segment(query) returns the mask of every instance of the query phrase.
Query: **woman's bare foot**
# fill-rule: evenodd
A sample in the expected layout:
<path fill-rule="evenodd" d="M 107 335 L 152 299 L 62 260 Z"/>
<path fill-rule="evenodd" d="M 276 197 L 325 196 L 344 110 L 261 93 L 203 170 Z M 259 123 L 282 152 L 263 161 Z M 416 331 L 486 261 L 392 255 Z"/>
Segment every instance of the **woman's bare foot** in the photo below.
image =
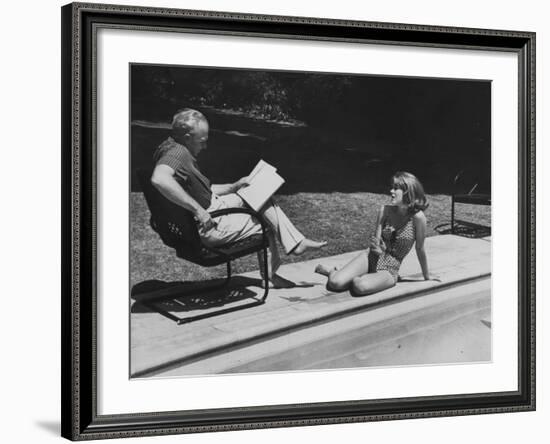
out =
<path fill-rule="evenodd" d="M 277 274 L 274 274 L 273 276 L 269 278 L 269 288 L 281 289 L 282 288 L 293 288 L 297 285 L 295 283 L 282 277 Z M 262 280 L 261 285 L 262 288 L 266 287 L 265 286 L 265 282 L 266 281 Z"/>
<path fill-rule="evenodd" d="M 322 264 L 318 264 L 320 265 L 317 265 L 314 271 L 319 274 L 326 276 L 329 276 L 332 271 L 337 270 L 337 268 L 335 267 L 328 267 Z"/>
<path fill-rule="evenodd" d="M 323 247 L 327 245 L 327 241 L 319 242 L 315 241 L 305 238 L 289 253 L 295 255 L 299 255 L 303 254 L 306 250 L 311 249 L 318 249 Z"/>

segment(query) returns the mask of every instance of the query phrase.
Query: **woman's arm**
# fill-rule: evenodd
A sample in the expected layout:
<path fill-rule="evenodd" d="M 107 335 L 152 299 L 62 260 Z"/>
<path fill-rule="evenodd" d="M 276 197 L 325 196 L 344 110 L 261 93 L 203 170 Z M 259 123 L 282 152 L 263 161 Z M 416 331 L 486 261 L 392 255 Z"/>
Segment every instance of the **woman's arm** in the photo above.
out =
<path fill-rule="evenodd" d="M 415 246 L 416 252 L 422 271 L 425 280 L 429 280 L 430 278 L 427 259 L 424 247 L 424 243 L 426 235 L 426 231 L 427 227 L 426 218 L 423 212 L 419 210 L 413 217 L 413 222 L 415 226 L 416 237 L 415 242 Z"/>
<path fill-rule="evenodd" d="M 369 245 L 370 250 L 379 255 L 383 253 L 383 247 L 385 250 L 385 246 L 381 239 L 383 221 L 384 219 L 386 206 L 382 205 L 379 210 L 375 227 L 375 234 L 371 237 Z"/>
<path fill-rule="evenodd" d="M 387 205 L 382 205 L 379 210 L 378 217 L 377 216 L 375 235 L 378 240 L 380 240 L 381 239 L 382 227 L 385 214 L 386 206 Z"/>

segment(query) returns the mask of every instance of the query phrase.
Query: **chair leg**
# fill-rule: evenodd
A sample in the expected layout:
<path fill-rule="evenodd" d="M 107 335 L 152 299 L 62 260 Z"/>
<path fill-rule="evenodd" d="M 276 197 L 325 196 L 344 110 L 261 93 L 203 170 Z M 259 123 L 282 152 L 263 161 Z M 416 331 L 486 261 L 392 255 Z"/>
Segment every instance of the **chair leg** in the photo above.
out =
<path fill-rule="evenodd" d="M 269 291 L 269 287 L 268 266 L 268 256 L 267 249 L 268 248 L 264 247 L 263 252 L 263 265 L 264 271 L 263 269 L 264 289 L 264 294 L 261 300 L 263 304 L 266 299 Z M 262 266 L 262 264 L 259 265 Z"/>
<path fill-rule="evenodd" d="M 206 293 L 210 292 L 214 290 L 218 290 L 227 287 L 230 282 L 232 276 L 231 275 L 231 263 L 229 260 L 226 264 L 226 277 L 222 283 L 210 286 L 204 288 L 199 290 L 195 290 L 194 294 Z"/>
<path fill-rule="evenodd" d="M 198 291 L 197 293 L 202 293 L 220 289 L 225 288 L 230 282 L 232 276 L 231 275 L 231 263 L 229 260 L 226 264 L 226 277 L 222 283 L 215 285 L 210 286 Z"/>
<path fill-rule="evenodd" d="M 453 194 L 452 197 L 452 201 L 451 206 L 452 204 L 451 217 L 451 234 L 455 234 L 454 223 L 455 202 L 454 196 Z"/>

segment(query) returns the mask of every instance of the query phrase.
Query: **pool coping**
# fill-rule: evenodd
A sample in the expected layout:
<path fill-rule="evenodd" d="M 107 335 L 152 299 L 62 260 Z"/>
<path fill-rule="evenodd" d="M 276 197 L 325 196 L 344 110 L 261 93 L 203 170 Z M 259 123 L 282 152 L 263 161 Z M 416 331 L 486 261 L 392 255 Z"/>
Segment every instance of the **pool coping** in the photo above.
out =
<path fill-rule="evenodd" d="M 131 337 L 131 378 L 149 377 L 163 371 L 225 350 L 230 347 L 242 346 L 253 341 L 258 341 L 342 317 L 386 303 L 395 303 L 457 286 L 491 276 L 491 243 L 489 238 L 472 239 L 451 235 L 443 235 L 426 239 L 425 245 L 433 273 L 440 276 L 441 281 L 400 282 L 395 287 L 379 293 L 363 297 L 352 297 L 349 292 L 334 293 L 327 290 L 322 283 L 327 279 L 310 272 L 320 259 L 284 265 L 280 273 L 298 282 L 306 275 L 312 285 L 300 288 L 278 290 L 272 289 L 264 305 L 178 326 L 155 313 L 137 314 L 132 312 Z M 407 278 L 419 279 L 419 268 L 413 253 L 406 258 L 402 266 L 402 275 Z M 321 259 L 328 264 L 346 261 L 358 253 L 352 252 Z M 257 271 L 239 275 L 246 277 L 257 278 Z M 263 292 L 261 288 L 246 287 L 257 294 Z"/>

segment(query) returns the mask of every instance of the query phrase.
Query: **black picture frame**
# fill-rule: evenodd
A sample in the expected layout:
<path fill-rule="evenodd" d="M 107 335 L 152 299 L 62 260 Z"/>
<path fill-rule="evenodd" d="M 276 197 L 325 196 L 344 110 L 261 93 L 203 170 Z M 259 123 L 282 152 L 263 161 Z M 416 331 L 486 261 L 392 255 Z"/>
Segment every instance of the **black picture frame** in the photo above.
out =
<path fill-rule="evenodd" d="M 526 411 L 535 409 L 535 33 L 529 32 L 444 27 L 297 17 L 289 17 L 93 4 L 72 3 L 62 8 L 62 286 L 62 436 L 72 440 L 114 438 L 259 428 L 312 425 L 413 418 Z M 95 41 L 97 27 L 209 33 L 216 34 L 403 45 L 513 52 L 518 55 L 519 127 L 518 152 L 519 165 L 518 298 L 518 391 L 354 401 L 126 414 L 102 416 L 97 414 L 96 333 L 97 324 L 96 297 L 96 254 L 99 247 L 96 243 L 96 140 L 95 133 L 96 109 L 94 73 Z"/>

